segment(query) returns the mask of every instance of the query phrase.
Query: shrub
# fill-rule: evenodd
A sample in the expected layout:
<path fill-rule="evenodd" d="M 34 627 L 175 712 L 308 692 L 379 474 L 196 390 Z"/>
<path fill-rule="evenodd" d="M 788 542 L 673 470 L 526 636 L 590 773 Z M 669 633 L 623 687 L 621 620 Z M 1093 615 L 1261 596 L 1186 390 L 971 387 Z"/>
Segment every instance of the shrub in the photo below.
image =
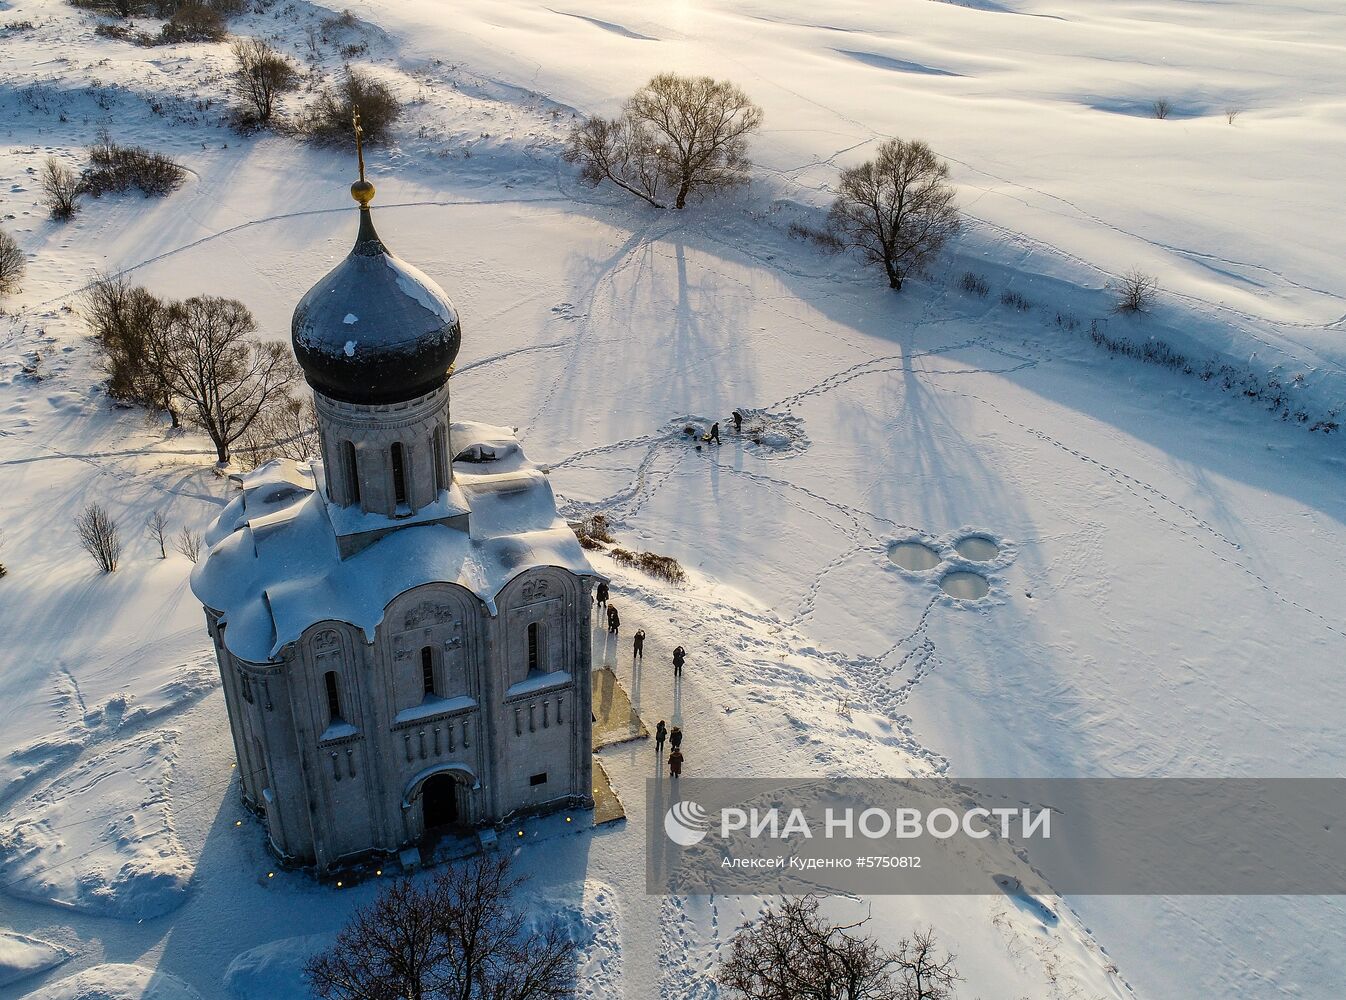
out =
<path fill-rule="evenodd" d="M 198 2 L 186 2 L 176 9 L 162 28 L 162 37 L 165 42 L 220 42 L 227 36 L 225 17 L 213 6 Z"/>
<path fill-rule="evenodd" d="M 320 448 L 315 406 L 310 395 L 301 399 L 287 393 L 274 397 L 239 438 L 237 451 L 246 455 L 247 463 L 254 468 L 276 458 L 286 458 L 298 461 L 303 461 L 317 454 Z"/>
<path fill-rule="evenodd" d="M 1166 98 L 1158 98 L 1152 104 L 1152 112 L 1154 117 L 1158 119 L 1166 119 L 1170 114 L 1172 110 L 1172 105 L 1170 100 Z"/>
<path fill-rule="evenodd" d="M 600 549 L 606 544 L 611 544 L 615 540 L 609 529 L 606 517 L 599 512 L 586 517 L 581 520 L 570 525 L 582 547 L 589 550 Z"/>
<path fill-rule="evenodd" d="M 1125 314 L 1135 314 L 1147 311 L 1150 307 L 1159 287 L 1157 278 L 1147 274 L 1136 268 L 1132 268 L 1121 276 L 1114 285 L 1119 299 L 1114 306 L 1114 312 Z"/>
<path fill-rule="evenodd" d="M 65 221 L 72 218 L 78 213 L 81 190 L 79 178 L 71 168 L 52 156 L 46 160 L 40 176 L 46 204 L 53 219 Z"/>
<path fill-rule="evenodd" d="M 167 304 L 142 287 L 133 287 L 122 277 L 98 277 L 80 296 L 80 309 L 103 354 L 104 368 L 108 375 L 107 391 L 110 398 L 168 411 L 176 428 L 180 421 L 165 377 L 163 360 L 159 355 L 165 342 L 163 326 L 168 322 Z"/>
<path fill-rule="evenodd" d="M 1029 312 L 1032 308 L 1032 304 L 1028 299 L 1018 292 L 1010 290 L 1006 290 L 1001 294 L 1000 299 L 1001 304 L 1021 312 Z"/>
<path fill-rule="evenodd" d="M 989 286 L 985 278 L 971 271 L 966 271 L 960 279 L 960 286 L 963 291 L 985 298 L 989 291 Z"/>
<path fill-rule="evenodd" d="M 238 38 L 231 47 L 237 65 L 234 75 L 234 90 L 243 101 L 245 108 L 244 121 L 263 125 L 271 120 L 279 94 L 295 89 L 299 76 L 292 63 L 265 40 L 258 38 Z"/>
<path fill-rule="evenodd" d="M 82 546 L 106 574 L 116 570 L 122 551 L 122 545 L 117 524 L 103 507 L 96 503 L 90 503 L 75 519 L 75 526 Z"/>
<path fill-rule="evenodd" d="M 174 540 L 174 547 L 177 551 L 185 556 L 194 564 L 198 561 L 203 539 L 201 534 L 194 532 L 184 525 Z"/>
<path fill-rule="evenodd" d="M 345 144 L 351 141 L 352 119 L 355 108 L 359 108 L 364 141 L 368 143 L 386 142 L 391 127 L 403 112 L 403 108 L 389 87 L 361 69 L 348 69 L 341 81 L 325 88 L 310 107 L 302 130 L 313 141 L 324 144 Z"/>
<path fill-rule="evenodd" d="M 95 197 L 108 193 L 122 193 L 136 187 L 147 197 L 167 195 L 182 185 L 186 178 L 186 171 L 181 165 L 167 156 L 139 147 L 116 145 L 105 133 L 89 151 L 91 165 L 84 171 L 81 182 L 81 190 Z"/>
<path fill-rule="evenodd" d="M 675 558 L 648 552 L 634 552 L 621 548 L 615 548 L 610 551 L 611 556 L 619 565 L 637 568 L 651 576 L 674 583 L 683 583 L 687 575 Z"/>
<path fill-rule="evenodd" d="M 26 269 L 26 262 L 23 252 L 14 237 L 6 232 L 0 230 L 0 297 L 17 291 Z"/>
<path fill-rule="evenodd" d="M 1224 113 L 1228 124 L 1233 125 L 1238 117 L 1242 112 L 1242 108 L 1231 107 L 1226 109 Z"/>

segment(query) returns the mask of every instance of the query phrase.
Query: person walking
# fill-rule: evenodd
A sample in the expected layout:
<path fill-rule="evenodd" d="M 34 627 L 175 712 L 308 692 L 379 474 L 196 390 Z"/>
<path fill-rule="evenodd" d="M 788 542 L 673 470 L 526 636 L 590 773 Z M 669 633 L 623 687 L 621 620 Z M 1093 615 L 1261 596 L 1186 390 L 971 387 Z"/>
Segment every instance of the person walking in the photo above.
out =
<path fill-rule="evenodd" d="M 670 778 L 675 779 L 679 777 L 681 773 L 684 758 L 680 751 L 675 749 L 669 756 Z"/>
<path fill-rule="evenodd" d="M 710 443 L 721 444 L 718 422 L 713 423 L 707 438 Z"/>
<path fill-rule="evenodd" d="M 645 636 L 645 631 L 640 629 L 634 634 L 633 647 L 633 661 L 638 658 L 643 662 L 643 647 Z"/>
<path fill-rule="evenodd" d="M 596 589 L 596 601 L 597 607 L 600 613 L 604 611 L 608 605 L 609 595 L 609 588 L 605 582 L 599 582 Z"/>
<path fill-rule="evenodd" d="M 619 634 L 620 620 L 617 609 L 613 606 L 609 605 L 608 610 L 608 617 L 609 633 L 615 636 Z"/>
<path fill-rule="evenodd" d="M 740 436 L 742 432 L 743 415 L 739 409 L 735 409 L 732 414 L 735 426 L 735 433 Z"/>
<path fill-rule="evenodd" d="M 655 736 L 656 738 L 656 748 L 658 756 L 662 759 L 664 746 L 667 738 L 668 732 L 665 722 L 661 719 L 657 724 Z"/>
<path fill-rule="evenodd" d="M 680 727 L 675 724 L 669 733 L 669 740 L 671 748 L 673 752 L 679 752 L 683 739 L 683 733 Z"/>
<path fill-rule="evenodd" d="M 685 649 L 679 645 L 674 649 L 673 654 L 674 676 L 679 679 L 682 675 L 682 670 L 686 655 Z"/>

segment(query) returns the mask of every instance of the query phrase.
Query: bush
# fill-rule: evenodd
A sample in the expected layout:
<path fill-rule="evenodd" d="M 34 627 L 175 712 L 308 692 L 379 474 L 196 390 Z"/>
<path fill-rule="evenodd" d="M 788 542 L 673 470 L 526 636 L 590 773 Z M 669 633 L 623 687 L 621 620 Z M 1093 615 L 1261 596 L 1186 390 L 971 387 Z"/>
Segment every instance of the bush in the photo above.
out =
<path fill-rule="evenodd" d="M 133 287 L 122 277 L 99 277 L 83 293 L 80 300 L 81 311 L 103 354 L 104 368 L 108 375 L 107 391 L 110 398 L 170 412 L 174 428 L 179 426 L 179 418 L 164 373 L 164 365 L 160 353 L 165 342 L 164 329 L 168 321 L 168 305 L 142 287 Z"/>
<path fill-rule="evenodd" d="M 1166 119 L 1170 114 L 1172 110 L 1172 105 L 1170 100 L 1166 98 L 1155 99 L 1152 105 L 1152 112 L 1154 117 L 1158 119 Z"/>
<path fill-rule="evenodd" d="M 605 544 L 611 544 L 615 540 L 609 529 L 606 517 L 600 513 L 596 513 L 570 525 L 582 547 L 589 550 L 601 549 Z"/>
<path fill-rule="evenodd" d="M 139 147 L 118 146 L 104 134 L 90 150 L 91 165 L 84 171 L 80 184 L 81 190 L 95 197 L 108 193 L 122 193 L 136 187 L 147 197 L 167 195 L 182 185 L 187 175 L 183 167 L 167 156 Z"/>
<path fill-rule="evenodd" d="M 51 218 L 63 221 L 73 218 L 79 210 L 78 200 L 81 193 L 80 179 L 71 168 L 53 157 L 49 157 L 45 162 L 41 175 L 41 182 L 45 198 L 44 203 L 48 207 Z"/>
<path fill-rule="evenodd" d="M 90 503 L 76 518 L 74 523 L 82 546 L 106 574 L 116 570 L 122 551 L 122 545 L 117 524 L 103 507 L 96 503 Z"/>
<path fill-rule="evenodd" d="M 197 563 L 202 545 L 202 535 L 193 531 L 184 525 L 173 541 L 174 548 L 189 559 L 193 564 Z"/>
<path fill-rule="evenodd" d="M 1114 285 L 1119 298 L 1114 306 L 1114 312 L 1125 314 L 1135 314 L 1147 311 L 1150 307 L 1159 287 L 1157 278 L 1141 271 L 1137 268 L 1133 268 L 1121 276 Z"/>
<path fill-rule="evenodd" d="M 243 453 L 249 466 L 254 468 L 274 459 L 286 458 L 296 461 L 304 461 L 319 453 L 320 445 L 315 407 L 310 395 L 301 399 L 287 393 L 274 397 L 239 438 L 237 451 Z"/>
<path fill-rule="evenodd" d="M 634 552 L 621 548 L 615 548 L 610 551 L 611 556 L 619 565 L 637 568 L 649 575 L 674 583 L 683 583 L 687 575 L 675 558 L 648 552 Z"/>
<path fill-rule="evenodd" d="M 1029 312 L 1032 308 L 1032 302 L 1017 291 L 1007 290 L 1001 294 L 1000 299 L 1001 304 L 1014 309 L 1020 312 Z"/>
<path fill-rule="evenodd" d="M 186 2 L 176 9 L 162 28 L 162 37 L 165 42 L 218 42 L 224 40 L 227 34 L 225 17 L 213 6 L 197 2 Z"/>
<path fill-rule="evenodd" d="M 989 291 L 989 286 L 985 278 L 970 271 L 966 271 L 960 279 L 960 286 L 963 291 L 985 298 Z"/>
<path fill-rule="evenodd" d="M 304 133 L 314 142 L 337 145 L 350 143 L 352 139 L 352 120 L 355 108 L 359 107 L 364 143 L 385 142 L 392 126 L 403 113 L 402 106 L 390 89 L 363 70 L 348 69 L 340 83 L 327 86 L 310 107 L 303 126 Z"/>
<path fill-rule="evenodd" d="M 6 232 L 0 230 L 0 297 L 17 291 L 26 269 L 26 261 L 23 253 L 14 237 Z"/>

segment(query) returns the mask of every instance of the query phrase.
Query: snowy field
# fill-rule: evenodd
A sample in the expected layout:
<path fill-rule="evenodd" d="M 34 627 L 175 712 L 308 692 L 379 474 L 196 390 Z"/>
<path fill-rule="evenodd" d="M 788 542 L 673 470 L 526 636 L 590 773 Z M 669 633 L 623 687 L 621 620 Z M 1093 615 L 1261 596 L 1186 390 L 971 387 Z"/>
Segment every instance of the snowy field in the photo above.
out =
<path fill-rule="evenodd" d="M 369 152 L 380 234 L 452 295 L 465 327 L 452 399 L 454 418 L 514 426 L 573 516 L 604 511 L 623 544 L 676 556 L 692 580 L 672 588 L 603 561 L 627 630 L 647 629 L 649 664 L 637 685 L 628 654 L 596 643 L 650 723 L 674 711 L 668 649 L 691 650 L 681 701 L 690 771 L 700 775 L 1339 776 L 1346 758 L 1346 465 L 1341 434 L 1314 433 L 1216 385 L 1099 351 L 1083 331 L 1096 318 L 1113 338 L 1166 343 L 1279 382 L 1314 419 L 1346 404 L 1346 231 L 1337 165 L 1346 160 L 1346 14 L 1335 4 L 979 0 L 770 4 L 355 0 L 356 23 L 310 45 L 308 33 L 334 11 L 299 1 L 235 19 L 236 33 L 275 35 L 315 74 L 337 72 L 343 44 L 409 102 L 392 147 Z M 96 271 L 123 272 L 163 296 L 223 295 L 245 300 L 268 337 L 287 337 L 294 302 L 353 242 L 352 158 L 222 127 L 227 46 L 139 47 L 94 35 L 89 17 L 55 0 L 3 0 L 0 29 L 0 224 L 29 254 L 28 279 L 0 322 L 0 660 L 0 998 L 302 998 L 296 968 L 374 889 L 333 890 L 273 869 L 259 828 L 240 807 L 214 657 L 180 554 L 163 559 L 139 527 L 151 511 L 203 529 L 228 499 L 207 439 L 108 404 L 74 297 Z M 930 924 L 958 958 L 965 998 L 1325 998 L 1346 993 L 1345 906 L 1333 897 L 1068 897 L 1037 907 L 997 895 L 833 900 L 838 913 L 872 913 L 886 940 Z M 585 947 L 584 996 L 711 998 L 718 954 L 757 899 L 662 899 L 644 895 L 644 779 L 656 770 L 651 746 L 608 747 L 601 758 L 631 815 L 622 827 L 577 835 L 550 821 L 528 825 L 518 860 L 536 878 L 539 910 L 563 915 Z M 667 215 L 582 184 L 557 155 L 573 114 L 608 113 L 652 73 L 665 68 L 732 78 L 766 109 L 748 191 Z M 951 163 L 968 229 L 931 275 L 893 296 L 875 276 L 787 236 L 791 221 L 816 222 L 838 174 L 889 135 L 923 137 Z M 48 154 L 76 163 L 101 124 L 183 161 L 191 180 L 169 199 L 101 198 L 68 225 L 46 219 L 35 174 Z M 122 569 L 105 578 L 78 548 L 69 522 L 91 498 L 110 506 L 129 539 Z M 1135 264 L 1161 277 L 1161 302 L 1148 318 L 1112 317 L 1108 281 Z M 734 406 L 759 411 L 769 433 L 698 452 L 680 434 L 688 420 L 727 422 Z M 939 579 L 959 568 L 982 574 L 990 592 L 975 603 L 946 596 Z M 888 558 L 892 544 L 915 539 L 937 552 L 935 568 L 906 571 Z M 975 563 L 954 549 L 968 535 L 997 542 L 998 555 Z M 959 291 L 965 270 L 986 276 L 989 298 Z M 1026 313 L 998 304 L 1007 289 L 1033 303 Z"/>

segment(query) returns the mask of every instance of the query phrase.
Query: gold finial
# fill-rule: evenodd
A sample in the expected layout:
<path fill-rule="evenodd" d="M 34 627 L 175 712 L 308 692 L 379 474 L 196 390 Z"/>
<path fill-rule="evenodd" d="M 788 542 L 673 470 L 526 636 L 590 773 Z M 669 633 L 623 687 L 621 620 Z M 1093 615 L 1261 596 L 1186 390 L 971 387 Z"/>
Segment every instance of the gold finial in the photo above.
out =
<path fill-rule="evenodd" d="M 365 170 L 362 139 L 363 131 L 358 105 L 354 105 L 353 110 L 352 123 L 356 141 L 359 172 L 359 180 L 350 186 L 352 197 L 359 203 L 361 210 L 367 210 L 375 194 L 374 185 L 365 179 Z"/>

